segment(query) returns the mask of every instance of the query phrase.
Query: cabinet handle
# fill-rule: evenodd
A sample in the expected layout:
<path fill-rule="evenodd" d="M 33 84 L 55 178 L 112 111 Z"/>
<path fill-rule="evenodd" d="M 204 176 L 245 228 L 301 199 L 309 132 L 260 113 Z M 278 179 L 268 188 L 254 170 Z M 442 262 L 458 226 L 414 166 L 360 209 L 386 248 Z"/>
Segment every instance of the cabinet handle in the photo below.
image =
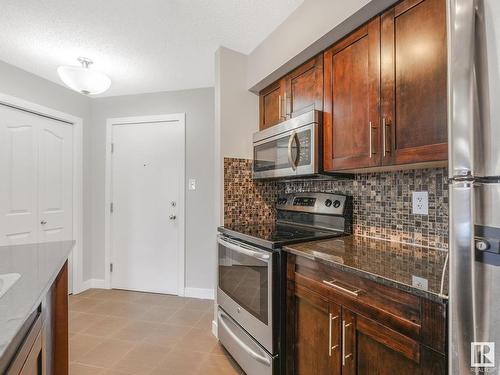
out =
<path fill-rule="evenodd" d="M 279 103 L 278 104 L 279 118 L 281 121 L 282 117 L 282 99 L 281 95 L 279 95 L 278 100 Z"/>
<path fill-rule="evenodd" d="M 362 290 L 358 289 L 351 290 L 340 285 L 336 284 L 337 280 L 330 280 L 332 281 L 323 280 L 323 283 L 329 286 L 354 296 L 358 297 Z"/>
<path fill-rule="evenodd" d="M 284 96 L 284 100 L 285 112 L 285 117 L 284 115 L 285 121 L 288 117 L 287 104 L 287 94 L 285 90 Z"/>
<path fill-rule="evenodd" d="M 353 353 L 346 354 L 348 355 L 345 354 L 346 350 L 345 338 L 346 336 L 346 327 L 348 327 L 352 325 L 352 323 L 350 323 L 346 324 L 345 320 L 342 320 L 342 366 L 345 366 L 345 360 L 353 355 L 351 354 Z"/>
<path fill-rule="evenodd" d="M 387 153 L 391 154 L 391 150 L 390 148 L 388 152 L 386 145 L 387 141 L 386 131 L 386 127 L 388 127 L 390 128 L 391 123 L 387 121 L 386 120 L 385 116 L 382 121 L 383 139 L 383 154 L 384 158 Z M 389 146 L 391 146 L 390 143 L 389 141 Z"/>
<path fill-rule="evenodd" d="M 382 130 L 383 136 L 382 134 L 383 142 L 383 155 L 385 158 L 386 152 L 386 133 L 385 126 L 386 122 L 385 117 L 382 120 Z"/>
<path fill-rule="evenodd" d="M 369 121 L 369 156 L 371 159 L 373 154 L 372 145 L 372 123 L 373 122 Z"/>
<path fill-rule="evenodd" d="M 329 313 L 329 355 L 331 358 L 332 354 L 332 350 L 336 349 L 339 346 L 337 345 L 332 346 L 332 332 L 333 320 L 334 322 L 337 318 L 338 320 L 338 315 L 334 316 L 332 316 L 332 313 Z"/>

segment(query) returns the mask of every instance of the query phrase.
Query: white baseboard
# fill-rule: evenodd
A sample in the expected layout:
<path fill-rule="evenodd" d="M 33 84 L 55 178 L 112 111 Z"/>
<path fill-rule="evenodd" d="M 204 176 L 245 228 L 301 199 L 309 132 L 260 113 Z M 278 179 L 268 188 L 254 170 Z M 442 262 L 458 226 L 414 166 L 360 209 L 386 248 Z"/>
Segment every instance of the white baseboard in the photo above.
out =
<path fill-rule="evenodd" d="M 192 288 L 184 288 L 184 296 L 186 297 L 202 299 L 214 299 L 214 289 Z M 105 283 L 105 279 L 90 279 L 83 282 L 81 290 L 77 294 L 86 291 L 86 290 L 95 288 L 100 289 L 106 289 Z"/>
<path fill-rule="evenodd" d="M 106 289 L 105 284 L 105 280 L 103 279 L 90 279 L 83 282 L 81 290 L 77 293 L 76 294 L 86 291 L 86 290 L 95 288 L 100 289 Z"/>
<path fill-rule="evenodd" d="M 184 296 L 187 297 L 203 299 L 214 299 L 214 291 L 213 289 L 193 288 L 185 288 L 184 292 Z"/>
<path fill-rule="evenodd" d="M 217 323 L 214 319 L 212 322 L 212 333 L 217 339 L 218 337 L 217 331 L 218 333 L 217 327 Z"/>

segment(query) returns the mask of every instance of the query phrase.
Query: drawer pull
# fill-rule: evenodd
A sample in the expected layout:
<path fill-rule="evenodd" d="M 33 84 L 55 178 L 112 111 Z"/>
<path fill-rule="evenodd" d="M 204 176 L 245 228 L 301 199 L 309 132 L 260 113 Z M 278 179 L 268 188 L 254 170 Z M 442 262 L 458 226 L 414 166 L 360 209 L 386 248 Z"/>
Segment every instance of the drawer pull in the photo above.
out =
<path fill-rule="evenodd" d="M 349 294 L 354 296 L 358 297 L 362 290 L 358 289 L 352 289 L 352 290 L 345 287 L 341 286 L 337 284 L 337 280 L 330 280 L 332 281 L 323 280 L 323 283 L 338 290 Z"/>

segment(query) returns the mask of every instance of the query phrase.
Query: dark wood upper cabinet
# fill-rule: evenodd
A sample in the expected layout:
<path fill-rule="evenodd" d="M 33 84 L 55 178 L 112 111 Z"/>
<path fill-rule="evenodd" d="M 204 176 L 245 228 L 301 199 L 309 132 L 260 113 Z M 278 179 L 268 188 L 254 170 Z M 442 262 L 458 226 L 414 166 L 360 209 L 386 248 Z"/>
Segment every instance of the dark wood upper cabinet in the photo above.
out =
<path fill-rule="evenodd" d="M 286 117 L 291 118 L 311 110 L 323 111 L 323 52 L 297 68 L 285 77 L 285 98 L 284 98 Z"/>
<path fill-rule="evenodd" d="M 336 171 L 378 166 L 380 162 L 380 134 L 379 130 L 380 112 L 379 103 L 380 81 L 380 19 L 377 17 L 324 52 L 324 167 L 326 171 Z"/>
<path fill-rule="evenodd" d="M 286 118 L 284 106 L 285 81 L 283 79 L 276 82 L 266 88 L 260 92 L 259 104 L 260 120 L 259 128 L 262 130 L 272 126 L 282 121 Z"/>
<path fill-rule="evenodd" d="M 323 52 L 297 68 L 278 81 L 269 86 L 260 92 L 260 130 L 265 129 L 285 120 L 296 116 L 313 109 L 323 111 Z"/>
<path fill-rule="evenodd" d="M 322 53 L 311 59 L 264 90 L 260 94 L 260 130 L 312 109 L 323 111 L 323 163 L 325 172 L 349 172 L 404 164 L 429 166 L 438 163 L 443 164 L 447 159 L 447 70 L 446 7 L 445 0 L 404 0 L 361 27 Z"/>
<path fill-rule="evenodd" d="M 446 6 L 444 0 L 405 0 L 383 14 L 381 20 L 381 91 L 383 130 L 383 165 L 406 164 L 447 160 L 447 77 Z"/>

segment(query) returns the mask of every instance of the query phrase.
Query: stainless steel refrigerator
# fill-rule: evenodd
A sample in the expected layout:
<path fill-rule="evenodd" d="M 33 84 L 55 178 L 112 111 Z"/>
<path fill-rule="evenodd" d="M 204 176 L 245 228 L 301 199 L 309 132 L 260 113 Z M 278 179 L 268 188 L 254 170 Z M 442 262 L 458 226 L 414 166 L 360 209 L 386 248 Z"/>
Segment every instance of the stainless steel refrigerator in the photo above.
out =
<path fill-rule="evenodd" d="M 455 375 L 477 373 L 500 374 L 500 0 L 448 0 L 448 85 L 449 113 L 448 117 L 449 137 L 450 247 L 449 333 L 449 374 Z"/>

